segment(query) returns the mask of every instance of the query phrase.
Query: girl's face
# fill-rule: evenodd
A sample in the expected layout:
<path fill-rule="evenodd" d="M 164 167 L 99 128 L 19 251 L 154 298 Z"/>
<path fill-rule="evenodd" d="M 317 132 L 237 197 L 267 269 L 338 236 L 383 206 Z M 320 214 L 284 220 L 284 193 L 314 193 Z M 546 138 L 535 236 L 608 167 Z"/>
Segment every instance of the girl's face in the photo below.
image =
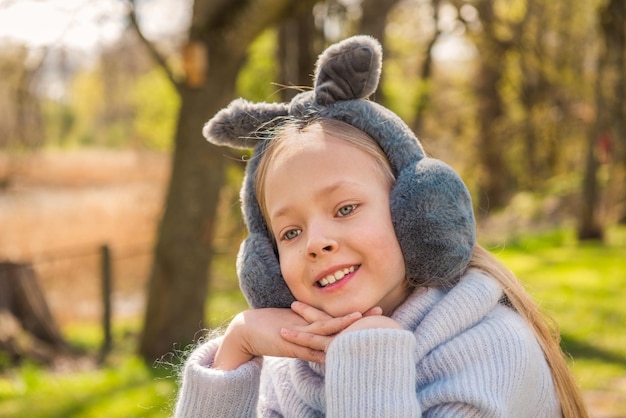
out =
<path fill-rule="evenodd" d="M 319 309 L 335 317 L 358 311 L 364 312 L 373 307 L 380 306 L 385 314 L 390 314 L 407 296 L 404 261 L 392 224 L 389 204 L 391 187 L 381 171 L 375 165 L 374 158 L 365 152 L 317 128 L 284 140 L 290 142 L 270 161 L 265 180 L 265 203 L 270 224 L 277 243 L 281 270 L 286 283 L 296 299 Z"/>

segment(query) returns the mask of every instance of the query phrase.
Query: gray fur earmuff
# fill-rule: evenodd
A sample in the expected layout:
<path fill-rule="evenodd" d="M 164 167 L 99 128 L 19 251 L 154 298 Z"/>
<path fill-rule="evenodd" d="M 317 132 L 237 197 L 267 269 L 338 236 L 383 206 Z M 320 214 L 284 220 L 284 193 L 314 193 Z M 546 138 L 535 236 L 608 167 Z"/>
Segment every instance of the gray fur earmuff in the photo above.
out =
<path fill-rule="evenodd" d="M 426 156 L 420 143 L 405 123 L 391 111 L 368 99 L 377 88 L 382 66 L 382 48 L 374 38 L 360 35 L 352 37 L 331 46 L 321 54 L 316 65 L 314 90 L 300 93 L 289 103 L 251 103 L 242 99 L 235 100 L 226 108 L 217 113 L 204 127 L 203 134 L 211 143 L 238 148 L 254 148 L 254 154 L 247 164 L 241 192 L 242 212 L 250 234 L 241 245 L 237 261 L 237 268 L 241 289 L 252 308 L 289 307 L 294 298 L 282 277 L 278 257 L 272 243 L 271 233 L 264 220 L 255 193 L 254 184 L 259 158 L 266 145 L 272 138 L 270 132 L 284 120 L 326 118 L 341 120 L 365 132 L 377 141 L 390 162 L 396 178 L 390 197 L 392 220 L 405 261 L 407 277 L 413 286 L 450 286 L 456 282 L 469 263 L 475 243 L 475 223 L 471 199 L 468 190 L 456 172 L 441 161 Z"/>

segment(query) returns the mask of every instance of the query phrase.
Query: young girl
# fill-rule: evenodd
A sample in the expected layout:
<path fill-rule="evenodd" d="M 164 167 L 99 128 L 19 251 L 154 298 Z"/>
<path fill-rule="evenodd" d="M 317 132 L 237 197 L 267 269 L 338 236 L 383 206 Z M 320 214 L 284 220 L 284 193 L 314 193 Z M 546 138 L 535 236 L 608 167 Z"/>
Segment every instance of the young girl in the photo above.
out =
<path fill-rule="evenodd" d="M 475 224 L 469 193 L 456 173 L 438 160 L 426 157 L 417 139 L 394 113 L 366 99 L 375 91 L 381 70 L 381 46 L 370 37 L 356 36 L 332 46 L 321 55 L 317 65 L 314 91 L 299 94 L 290 104 L 253 104 L 238 99 L 215 116 L 205 127 L 205 135 L 214 143 L 240 147 L 255 146 L 254 156 L 248 163 L 241 195 L 244 215 L 250 234 L 239 251 L 238 270 L 241 288 L 253 309 L 236 315 L 223 335 L 198 346 L 187 360 L 176 410 L 176 416 L 395 417 L 445 416 L 510 417 L 586 417 L 582 400 L 559 347 L 528 294 L 510 272 L 475 242 Z"/>

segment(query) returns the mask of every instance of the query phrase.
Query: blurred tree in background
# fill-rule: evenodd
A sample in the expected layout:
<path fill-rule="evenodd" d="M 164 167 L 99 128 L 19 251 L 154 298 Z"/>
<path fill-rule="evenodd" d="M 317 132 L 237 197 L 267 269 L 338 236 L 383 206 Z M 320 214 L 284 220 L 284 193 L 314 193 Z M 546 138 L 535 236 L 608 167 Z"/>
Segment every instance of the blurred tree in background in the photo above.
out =
<path fill-rule="evenodd" d="M 41 146 L 44 140 L 41 103 L 33 90 L 34 80 L 43 63 L 43 59 L 30 56 L 27 47 L 20 45 L 9 45 L 0 50 L 0 110 L 0 147 L 20 146 L 30 148 Z"/>
<path fill-rule="evenodd" d="M 173 169 L 155 251 L 141 351 L 148 362 L 170 351 L 173 344 L 191 341 L 204 315 L 220 191 L 239 187 L 226 181 L 226 167 L 244 168 L 230 163 L 229 150 L 215 148 L 201 138 L 202 124 L 237 95 L 256 101 L 287 101 L 301 88 L 309 88 L 316 56 L 327 44 L 356 33 L 372 34 L 383 42 L 385 54 L 382 84 L 374 98 L 394 110 L 414 128 L 429 153 L 448 162 L 459 171 L 470 187 L 481 223 L 517 206 L 520 196 L 531 194 L 536 203 L 527 216 L 548 225 L 576 223 L 580 239 L 601 239 L 605 226 L 626 221 L 626 65 L 624 0 L 596 0 L 577 3 L 576 7 L 563 0 L 290 0 L 196 0 L 191 8 L 189 25 L 176 34 L 148 40 L 139 8 L 143 0 L 129 1 L 128 24 L 123 35 L 102 50 L 85 65 L 78 65 L 70 51 L 49 47 L 34 52 L 21 45 L 8 45 L 0 50 L 0 146 L 13 152 L 42 147 L 97 146 L 173 150 Z M 63 82 L 60 89 L 48 82 L 52 72 Z"/>
<path fill-rule="evenodd" d="M 252 0 L 235 2 L 195 0 L 188 39 L 184 49 L 184 73 L 179 80 L 151 43 L 145 42 L 155 59 L 168 74 L 180 97 L 181 104 L 178 116 L 172 174 L 164 214 L 160 225 L 149 288 L 146 315 L 139 349 L 142 356 L 149 362 L 169 352 L 174 344 L 188 342 L 198 330 L 198 320 L 204 316 L 208 282 L 207 277 L 213 253 L 212 248 L 216 225 L 216 211 L 219 195 L 225 180 L 225 165 L 224 152 L 202 140 L 199 129 L 210 116 L 226 105 L 234 96 L 238 73 L 245 60 L 249 45 L 266 29 L 309 6 L 314 2 Z M 131 9 L 130 20 L 143 40 L 135 12 Z"/>

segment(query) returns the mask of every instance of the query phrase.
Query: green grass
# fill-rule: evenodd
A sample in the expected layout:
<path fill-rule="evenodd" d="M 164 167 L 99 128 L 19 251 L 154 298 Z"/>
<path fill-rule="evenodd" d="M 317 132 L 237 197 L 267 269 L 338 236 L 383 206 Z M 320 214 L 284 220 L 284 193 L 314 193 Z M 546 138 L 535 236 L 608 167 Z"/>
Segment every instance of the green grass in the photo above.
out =
<path fill-rule="evenodd" d="M 619 392 L 622 399 L 626 398 L 626 228 L 610 230 L 607 244 L 578 244 L 572 231 L 560 231 L 539 236 L 517 238 L 500 247 L 490 249 L 495 255 L 514 271 L 543 309 L 557 321 L 562 332 L 564 349 L 572 356 L 571 366 L 577 380 L 583 389 Z M 114 324 L 115 350 L 102 367 L 68 372 L 52 372 L 32 364 L 25 364 L 18 368 L 0 375 L 0 416 L 61 418 L 70 417 L 163 417 L 171 415 L 177 389 L 174 369 L 168 366 L 148 367 L 133 355 L 140 320 Z M 246 306 L 242 296 L 229 284 L 215 287 L 207 314 L 211 326 L 225 325 L 232 316 Z M 72 345 L 88 352 L 97 352 L 101 332 L 97 324 L 74 324 L 63 329 Z M 615 411 L 626 410 L 626 403 L 614 406 Z"/>
<path fill-rule="evenodd" d="M 563 348 L 572 358 L 570 362 L 574 374 L 583 389 L 612 390 L 618 381 L 626 382 L 626 229 L 609 230 L 608 244 L 592 243 L 577 243 L 572 231 L 561 231 L 541 237 L 529 237 L 518 240 L 500 249 L 492 249 L 493 253 L 515 273 L 547 314 L 556 321 L 561 331 Z"/>
<path fill-rule="evenodd" d="M 0 377 L 0 416 L 28 417 L 32 418 L 103 417 L 171 417 L 171 407 L 176 391 L 174 379 L 160 372 L 148 368 L 138 359 L 129 355 L 123 358 L 114 366 L 110 365 L 100 369 L 70 373 L 52 373 L 32 364 L 25 364 L 13 372 Z"/>
<path fill-rule="evenodd" d="M 140 322 L 133 320 L 116 323 L 113 330 L 115 346 L 102 365 L 97 364 L 97 355 L 101 339 L 101 330 L 99 324 L 87 323 L 77 323 L 66 326 L 63 331 L 70 345 L 79 352 L 88 353 L 70 361 L 65 368 L 62 363 L 58 370 L 52 371 L 27 361 L 18 368 L 0 374 L 0 417 L 59 418 L 78 417 L 83 418 L 94 417 L 168 417 L 172 415 L 172 409 L 177 390 L 175 376 L 176 372 L 172 366 L 162 365 L 147 367 L 134 353 L 137 332 Z"/>

